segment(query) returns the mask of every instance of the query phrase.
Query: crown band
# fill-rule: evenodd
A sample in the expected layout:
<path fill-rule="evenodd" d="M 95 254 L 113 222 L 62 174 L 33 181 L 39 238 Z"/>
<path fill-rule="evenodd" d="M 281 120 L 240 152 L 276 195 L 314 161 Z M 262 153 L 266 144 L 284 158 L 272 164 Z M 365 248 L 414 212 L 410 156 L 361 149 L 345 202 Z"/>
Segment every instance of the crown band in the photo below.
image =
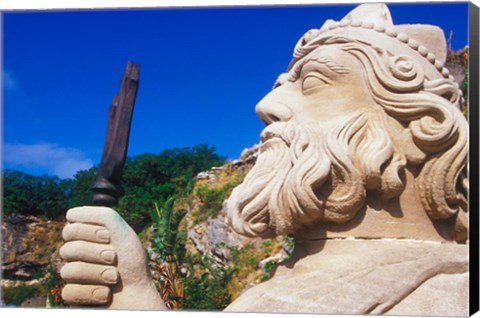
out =
<path fill-rule="evenodd" d="M 438 77 L 438 73 L 443 77 L 451 80 L 455 82 L 454 78 L 449 71 L 439 59 L 424 46 L 420 45 L 415 39 L 411 38 L 405 33 L 399 32 L 393 24 L 391 27 L 380 24 L 376 24 L 369 21 L 352 20 L 348 18 L 344 18 L 339 22 L 329 21 L 320 29 L 314 29 L 309 31 L 300 39 L 295 48 L 294 53 L 294 58 L 298 59 L 321 45 L 315 43 L 321 38 L 328 35 L 342 35 L 356 39 L 364 40 L 364 41 L 372 44 L 370 32 L 375 32 L 379 34 L 384 34 L 400 43 L 405 47 L 415 51 L 422 57 L 422 60 L 427 61 L 430 66 L 429 68 L 426 63 L 422 63 L 426 70 L 430 78 Z M 405 49 L 401 49 L 406 53 L 411 56 L 411 52 L 405 52 Z"/>

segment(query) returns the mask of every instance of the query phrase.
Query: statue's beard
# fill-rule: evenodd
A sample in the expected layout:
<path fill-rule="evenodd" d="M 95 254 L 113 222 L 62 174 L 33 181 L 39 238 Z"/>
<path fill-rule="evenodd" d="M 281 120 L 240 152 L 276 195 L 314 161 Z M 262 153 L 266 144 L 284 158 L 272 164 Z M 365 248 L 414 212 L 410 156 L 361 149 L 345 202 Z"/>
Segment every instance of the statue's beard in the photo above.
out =
<path fill-rule="evenodd" d="M 279 122 L 272 124 L 266 128 L 262 134 L 262 140 L 257 161 L 241 185 L 234 189 L 227 203 L 227 210 L 234 228 L 238 232 L 245 235 L 266 237 L 285 234 L 293 232 L 299 224 L 312 222 L 319 218 L 324 207 L 324 202 L 315 191 L 321 187 L 327 180 L 330 174 L 331 163 L 322 144 L 322 139 L 318 137 L 318 132 L 291 121 L 287 123 Z"/>
<path fill-rule="evenodd" d="M 227 203 L 227 210 L 234 228 L 238 232 L 245 235 L 267 237 L 277 234 L 284 234 L 291 233 L 299 223 L 309 223 L 320 217 L 319 211 L 324 210 L 324 202 L 315 191 L 321 187 L 328 179 L 331 163 L 318 136 L 311 136 L 315 132 L 292 121 L 287 123 L 283 122 L 276 122 L 267 127 L 262 134 L 262 139 L 256 164 L 249 173 L 242 184 L 235 188 Z"/>
<path fill-rule="evenodd" d="M 386 161 L 394 165 L 394 170 L 390 169 L 389 177 L 398 179 L 398 169 L 402 164 L 393 153 L 393 149 L 390 138 L 382 138 L 386 141 L 380 146 L 369 144 L 369 136 L 373 130 L 369 116 L 354 114 L 342 123 L 337 123 L 330 125 L 300 125 L 294 121 L 273 123 L 263 131 L 259 154 L 256 164 L 248 174 L 242 184 L 235 188 L 227 202 L 227 212 L 231 224 L 238 233 L 248 236 L 270 237 L 276 235 L 288 235 L 307 224 L 311 224 L 320 220 L 340 223 L 350 220 L 363 205 L 369 181 L 370 188 L 381 187 L 377 184 L 382 174 L 381 167 Z M 367 155 L 376 148 L 382 149 L 383 153 L 377 152 L 379 156 L 370 160 L 372 164 L 362 170 L 371 169 L 372 180 L 366 180 L 355 166 L 351 158 L 352 147 L 357 148 L 354 152 L 361 157 L 364 151 Z"/>

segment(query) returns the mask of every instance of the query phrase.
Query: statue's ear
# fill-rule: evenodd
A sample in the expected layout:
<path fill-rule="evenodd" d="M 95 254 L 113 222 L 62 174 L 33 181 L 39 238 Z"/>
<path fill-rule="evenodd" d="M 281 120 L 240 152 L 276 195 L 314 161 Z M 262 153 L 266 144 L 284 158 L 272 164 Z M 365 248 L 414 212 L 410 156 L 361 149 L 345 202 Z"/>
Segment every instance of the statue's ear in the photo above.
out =
<path fill-rule="evenodd" d="M 391 117 L 387 115 L 387 129 L 389 130 L 389 134 L 394 142 L 397 151 L 404 155 L 407 161 L 407 165 L 420 165 L 424 163 L 426 159 L 426 155 L 424 151 L 417 147 L 412 136 L 411 130 L 403 125 L 401 125 L 398 121 Z"/>

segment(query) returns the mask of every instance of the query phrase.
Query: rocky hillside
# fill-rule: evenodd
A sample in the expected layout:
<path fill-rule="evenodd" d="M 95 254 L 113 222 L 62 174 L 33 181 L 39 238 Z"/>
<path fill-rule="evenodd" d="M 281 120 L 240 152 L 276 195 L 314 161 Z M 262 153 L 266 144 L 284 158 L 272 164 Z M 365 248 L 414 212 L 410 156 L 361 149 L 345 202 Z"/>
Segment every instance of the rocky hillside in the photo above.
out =
<path fill-rule="evenodd" d="M 62 229 L 65 223 L 61 221 L 43 220 L 37 217 L 29 216 L 14 215 L 5 218 L 2 223 L 2 232 L 3 278 L 8 284 L 8 281 L 28 281 L 37 277 L 46 266 L 52 265 L 58 268 L 59 262 L 57 251 L 61 244 L 60 238 Z"/>
<path fill-rule="evenodd" d="M 181 281 L 181 292 L 176 292 L 181 299 L 174 308 L 197 309 L 222 309 L 248 288 L 264 280 L 268 279 L 276 263 L 288 257 L 293 245 L 291 240 L 281 237 L 273 240 L 251 239 L 238 235 L 229 227 L 223 207 L 224 200 L 229 196 L 233 188 L 241 182 L 256 161 L 256 148 L 245 150 L 240 159 L 198 174 L 192 191 L 187 195 L 176 199 L 174 210 L 183 209 L 187 212 L 179 226 L 179 231 L 185 234 L 184 246 L 185 252 L 184 260 L 178 264 L 178 272 L 169 274 L 171 280 Z M 62 243 L 60 234 L 65 222 L 47 220 L 29 216 L 12 215 L 3 219 L 2 228 L 3 277 L 2 281 L 5 303 L 26 306 L 45 306 L 47 294 L 51 298 L 50 302 L 60 303 L 58 297 L 62 283 L 56 274 L 61 266 L 58 250 Z M 162 262 L 151 246 L 155 235 L 151 227 L 139 234 L 152 261 L 152 273 L 161 288 L 165 289 L 166 283 L 165 272 L 169 265 Z"/>
<path fill-rule="evenodd" d="M 186 235 L 185 246 L 186 253 L 185 260 L 179 262 L 178 269 L 168 269 L 168 264 L 162 262 L 152 248 L 152 228 L 144 233 L 143 240 L 152 261 L 152 274 L 157 281 L 157 285 L 165 289 L 165 285 L 176 286 L 171 288 L 170 294 L 164 295 L 164 299 L 171 308 L 181 308 L 191 310 L 219 310 L 225 307 L 247 289 L 269 278 L 273 271 L 276 264 L 288 258 L 293 250 L 293 240 L 283 237 L 265 240 L 257 238 L 253 239 L 242 236 L 233 231 L 229 225 L 224 209 L 224 203 L 235 186 L 241 183 L 248 172 L 256 161 L 256 147 L 243 151 L 241 158 L 220 167 L 215 167 L 208 171 L 202 172 L 197 175 L 195 186 L 189 195 L 177 198 L 174 210 L 187 210 L 186 216 L 180 224 L 179 231 L 184 231 Z M 182 278 L 182 283 L 174 282 L 166 283 L 169 279 L 173 279 L 169 273 L 173 271 Z M 177 297 L 183 297 L 183 303 L 179 304 L 168 300 Z"/>
<path fill-rule="evenodd" d="M 247 238 L 236 233 L 229 225 L 223 206 L 234 187 L 242 182 L 245 176 L 252 167 L 256 159 L 256 147 L 243 151 L 241 158 L 221 167 L 214 168 L 210 171 L 201 173 L 197 177 L 197 181 L 193 192 L 187 203 L 186 227 L 188 232 L 187 249 L 190 253 L 210 257 L 215 265 L 224 268 L 229 268 L 233 271 L 231 280 L 227 282 L 227 288 L 231 296 L 231 302 L 248 288 L 269 278 L 275 264 L 287 258 L 293 248 L 293 241 L 284 237 L 273 239 Z M 183 207 L 180 202 L 179 207 Z"/>
<path fill-rule="evenodd" d="M 47 220 L 31 216 L 11 215 L 3 218 L 1 230 L 2 236 L 2 254 L 3 258 L 1 283 L 3 294 L 3 300 L 6 305 L 20 305 L 26 307 L 45 307 L 49 288 L 57 283 L 50 281 L 61 266 L 61 260 L 58 254 L 58 250 L 61 245 L 61 232 L 65 223 L 61 221 Z"/>

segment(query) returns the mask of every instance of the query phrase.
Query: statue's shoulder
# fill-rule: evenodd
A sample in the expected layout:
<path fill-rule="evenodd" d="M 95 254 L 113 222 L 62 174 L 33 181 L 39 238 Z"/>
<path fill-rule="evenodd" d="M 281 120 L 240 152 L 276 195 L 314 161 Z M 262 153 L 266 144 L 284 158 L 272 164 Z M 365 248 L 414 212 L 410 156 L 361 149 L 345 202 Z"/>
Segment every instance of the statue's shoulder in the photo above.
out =
<path fill-rule="evenodd" d="M 394 314 L 398 313 L 418 316 L 436 314 L 443 316 L 453 315 L 458 316 L 469 315 L 464 311 L 468 306 L 468 245 L 450 244 L 442 244 L 437 242 L 394 240 L 337 240 L 321 246 L 322 252 L 280 265 L 272 279 L 248 290 L 228 307 L 226 311 L 277 312 L 335 314 Z"/>

